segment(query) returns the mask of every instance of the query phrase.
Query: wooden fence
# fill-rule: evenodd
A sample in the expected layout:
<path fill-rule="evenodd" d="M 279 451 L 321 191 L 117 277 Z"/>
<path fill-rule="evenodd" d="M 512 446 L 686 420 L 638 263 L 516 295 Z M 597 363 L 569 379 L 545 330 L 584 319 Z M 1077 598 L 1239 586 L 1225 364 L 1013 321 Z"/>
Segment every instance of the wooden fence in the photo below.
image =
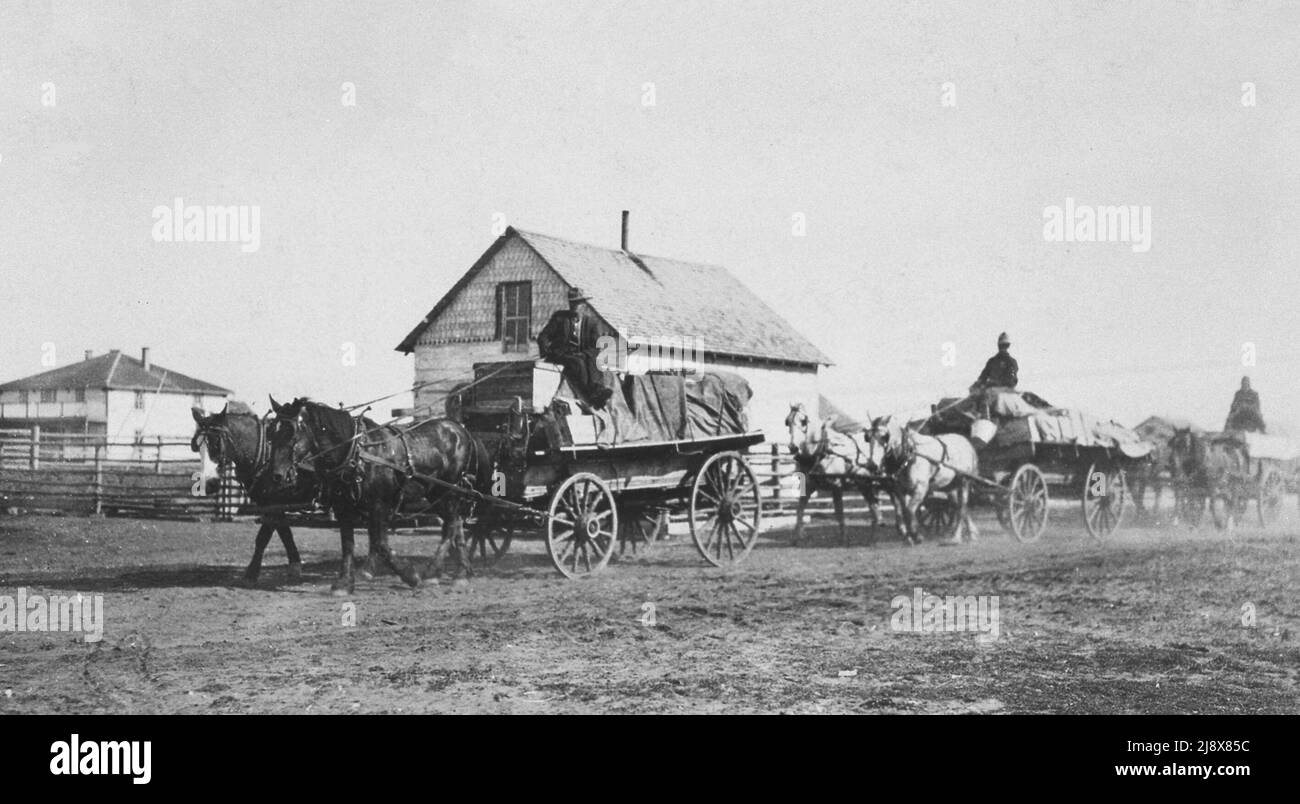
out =
<path fill-rule="evenodd" d="M 191 452 L 189 438 L 159 437 L 127 441 L 110 439 L 102 435 L 42 433 L 39 427 L 20 430 L 0 430 L 0 506 L 38 512 L 116 515 L 193 519 L 230 519 L 244 499 L 241 487 L 229 472 L 209 482 L 199 457 Z"/>
<path fill-rule="evenodd" d="M 798 476 L 794 459 L 783 444 L 771 443 L 757 445 L 751 448 L 746 457 L 759 482 L 765 516 L 795 514 L 803 482 Z M 820 493 L 809 500 L 806 510 L 806 516 L 814 519 L 833 516 L 833 501 L 829 493 Z M 866 516 L 869 510 L 865 502 L 855 489 L 847 488 L 843 495 L 845 518 L 858 518 Z M 891 504 L 883 498 L 879 506 L 881 510 L 892 510 Z"/>

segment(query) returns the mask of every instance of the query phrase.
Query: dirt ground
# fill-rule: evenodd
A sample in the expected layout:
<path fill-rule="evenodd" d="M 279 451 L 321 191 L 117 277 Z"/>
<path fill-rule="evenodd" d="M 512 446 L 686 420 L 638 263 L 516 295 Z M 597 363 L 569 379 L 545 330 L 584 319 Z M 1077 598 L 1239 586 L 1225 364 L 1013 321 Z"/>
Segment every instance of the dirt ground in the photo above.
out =
<path fill-rule="evenodd" d="M 0 518 L 0 595 L 74 593 L 104 595 L 104 639 L 91 644 L 75 633 L 0 632 L 0 713 L 262 713 L 267 712 L 628 713 L 1295 713 L 1300 710 L 1299 529 L 1292 504 L 1289 519 L 1269 531 L 1243 526 L 1231 539 L 1212 529 L 1128 527 L 1103 545 L 1091 540 L 1063 510 L 1040 543 L 1019 546 L 989 520 L 977 545 L 904 547 L 889 530 L 867 547 L 865 526 L 855 522 L 851 546 L 835 544 L 832 528 L 818 527 L 809 546 L 792 546 L 788 526 L 766 532 L 746 562 L 728 570 L 707 568 L 682 534 L 585 581 L 565 581 L 551 570 L 540 541 L 517 542 L 499 565 L 465 584 L 431 583 L 413 593 L 389 574 L 359 584 L 352 598 L 331 598 L 326 591 L 339 562 L 336 532 L 299 529 L 305 576 L 291 583 L 278 540 L 269 549 L 259 589 L 239 585 L 256 526 L 27 516 Z M 899 633 L 891 630 L 892 600 L 921 587 L 927 595 L 998 595 L 1000 624 L 998 639 L 981 643 L 973 632 Z M 399 534 L 394 544 L 405 557 L 432 556 L 437 537 Z M 355 605 L 355 625 L 344 624 L 349 604 Z"/>

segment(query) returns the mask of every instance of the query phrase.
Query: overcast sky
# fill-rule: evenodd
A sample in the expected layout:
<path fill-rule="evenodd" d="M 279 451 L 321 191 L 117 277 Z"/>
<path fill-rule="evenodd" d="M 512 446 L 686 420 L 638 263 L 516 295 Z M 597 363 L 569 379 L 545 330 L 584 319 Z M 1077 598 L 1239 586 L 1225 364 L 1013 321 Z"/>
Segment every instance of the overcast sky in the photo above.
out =
<path fill-rule="evenodd" d="M 494 218 L 557 236 L 617 246 L 620 209 L 631 209 L 631 247 L 648 254 L 724 264 L 835 360 L 822 387 L 845 410 L 876 413 L 922 404 L 972 383 L 1003 329 L 1011 334 L 1023 389 L 1132 424 L 1153 412 L 1183 416 L 1217 429 L 1243 372 L 1254 378 L 1269 422 L 1300 422 L 1297 253 L 1300 182 L 1300 5 L 1259 3 L 982 3 L 346 2 L 46 3 L 0 4 L 0 381 L 42 371 L 43 344 L 54 344 L 59 366 L 88 350 L 152 348 L 157 363 L 228 387 L 262 406 L 267 392 L 353 403 L 410 386 L 413 360 L 392 349 L 492 241 Z M 154 242 L 152 210 L 181 196 L 187 203 L 259 206 L 261 246 L 250 254 L 235 243 Z M 1075 204 L 1151 207 L 1150 250 L 1119 242 L 1047 242 L 1043 209 Z M 1254 344 L 1256 366 L 1242 368 L 1245 343 Z M 344 105 L 344 83 L 355 85 L 355 105 Z"/>

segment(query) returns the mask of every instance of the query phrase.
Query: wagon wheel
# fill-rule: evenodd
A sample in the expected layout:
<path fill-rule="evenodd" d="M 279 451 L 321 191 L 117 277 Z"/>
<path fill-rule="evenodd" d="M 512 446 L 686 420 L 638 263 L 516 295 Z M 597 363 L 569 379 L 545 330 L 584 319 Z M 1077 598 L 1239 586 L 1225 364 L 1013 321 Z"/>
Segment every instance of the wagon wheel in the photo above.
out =
<path fill-rule="evenodd" d="M 693 486 L 690 501 L 690 526 L 692 537 L 702 557 L 714 566 L 738 562 L 744 559 L 757 541 L 761 516 L 761 498 L 757 478 L 740 453 L 729 451 L 712 455 L 698 471 Z"/>
<path fill-rule="evenodd" d="M 957 507 L 951 499 L 932 497 L 925 500 L 919 508 L 917 514 L 917 521 L 918 527 L 925 538 L 935 539 L 949 535 L 954 529 L 957 519 Z"/>
<path fill-rule="evenodd" d="M 479 520 L 473 527 L 467 527 L 465 532 L 466 558 L 475 568 L 485 568 L 493 566 L 508 550 L 511 544 L 516 525 L 512 519 Z"/>
<path fill-rule="evenodd" d="M 1009 485 L 1006 516 L 1012 534 L 1018 542 L 1025 543 L 1037 541 L 1045 529 L 1048 517 L 1048 506 L 1049 498 L 1046 480 L 1041 471 L 1034 464 L 1025 464 L 1016 471 Z"/>
<path fill-rule="evenodd" d="M 568 477 L 553 494 L 549 510 L 546 545 L 548 554 L 557 570 L 569 579 L 584 576 L 602 569 L 612 556 L 618 530 L 618 513 L 613 494 L 605 483 L 594 474 L 583 472 Z"/>
<path fill-rule="evenodd" d="M 1275 470 L 1270 468 L 1265 471 L 1258 488 L 1257 506 L 1261 527 L 1270 527 L 1278 522 L 1285 493 L 1285 481 L 1281 474 Z"/>
<path fill-rule="evenodd" d="M 1123 516 L 1127 493 L 1124 470 L 1092 463 L 1084 477 L 1082 495 L 1082 508 L 1085 526 L 1090 535 L 1099 541 L 1113 534 L 1119 527 Z"/>
<path fill-rule="evenodd" d="M 661 539 L 667 528 L 668 514 L 667 509 L 649 508 L 636 508 L 622 510 L 619 522 L 619 550 L 620 556 L 630 547 L 633 554 L 649 548 L 652 543 Z"/>

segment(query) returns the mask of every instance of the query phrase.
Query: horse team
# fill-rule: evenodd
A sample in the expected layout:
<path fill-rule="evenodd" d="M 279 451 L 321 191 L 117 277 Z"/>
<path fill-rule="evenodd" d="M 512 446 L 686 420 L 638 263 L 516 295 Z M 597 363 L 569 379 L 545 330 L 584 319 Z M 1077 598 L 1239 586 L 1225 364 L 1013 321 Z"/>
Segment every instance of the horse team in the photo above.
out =
<path fill-rule="evenodd" d="M 271 400 L 274 417 L 259 417 L 243 408 L 208 415 L 195 408 L 196 432 L 191 445 L 196 452 L 204 449 L 219 466 L 230 465 L 255 505 L 288 510 L 316 504 L 332 511 L 340 529 L 342 568 L 330 591 L 337 595 L 351 594 L 355 585 L 353 549 L 355 524 L 363 520 L 369 535 L 369 549 L 359 573 L 369 577 L 378 558 L 412 588 L 422 583 L 421 572 L 397 556 L 387 538 L 394 511 L 410 503 L 416 510 L 437 513 L 443 524 L 443 538 L 433 563 L 439 569 L 443 549 L 449 545 L 461 571 L 470 573 L 464 547 L 464 519 L 472 514 L 475 498 L 490 491 L 491 465 L 486 447 L 458 422 L 445 418 L 428 419 L 408 428 L 377 424 L 370 419 L 303 399 L 283 405 Z M 257 580 L 263 553 L 272 532 L 278 532 L 289 556 L 291 577 L 301 573 L 300 559 L 289 526 L 272 512 L 258 532 L 253 559 L 243 577 L 252 584 Z"/>
<path fill-rule="evenodd" d="M 931 491 L 945 491 L 956 504 L 956 514 L 945 536 L 945 543 L 976 540 L 979 533 L 969 512 L 970 477 L 979 474 L 979 457 L 972 443 L 961 435 L 925 435 L 889 416 L 876 419 L 859 433 L 838 432 L 829 418 L 815 424 L 803 403 L 793 403 L 785 422 L 789 432 L 789 448 L 805 484 L 796 511 L 795 542 L 802 538 L 808 499 L 820 491 L 831 494 L 841 542 L 847 542 L 842 493 L 849 487 L 861 494 L 869 507 L 871 543 L 880 520 L 878 498 L 883 493 L 895 507 L 895 527 L 908 544 L 920 543 L 922 533 L 918 525 L 919 511 Z M 1190 525 L 1198 524 L 1206 507 L 1223 500 L 1227 518 L 1231 519 L 1254 492 L 1246 447 L 1236 439 L 1215 438 L 1188 428 L 1176 428 L 1168 441 L 1159 443 L 1134 475 L 1135 500 L 1140 513 L 1147 513 L 1144 505 L 1147 488 L 1154 488 L 1157 511 L 1167 472 L 1175 497 L 1175 517 Z"/>

